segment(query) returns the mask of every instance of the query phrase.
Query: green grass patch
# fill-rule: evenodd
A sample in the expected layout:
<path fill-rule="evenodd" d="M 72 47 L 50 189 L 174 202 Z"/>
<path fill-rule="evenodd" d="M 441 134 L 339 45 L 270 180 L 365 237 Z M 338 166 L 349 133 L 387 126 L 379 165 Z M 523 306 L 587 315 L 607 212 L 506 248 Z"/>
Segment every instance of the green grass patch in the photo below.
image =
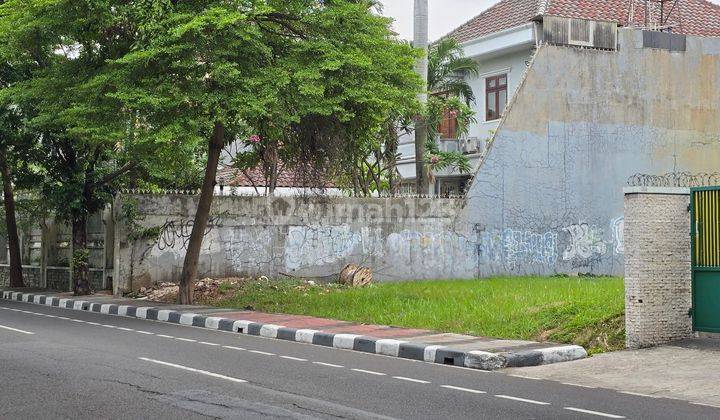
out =
<path fill-rule="evenodd" d="M 302 281 L 288 280 L 253 281 L 240 284 L 231 297 L 212 302 L 216 306 L 253 309 L 260 311 L 316 316 L 363 323 L 388 325 L 492 337 L 549 341 L 580 344 L 593 353 L 624 348 L 624 282 L 619 278 L 512 277 L 461 281 L 429 281 L 375 284 L 365 288 L 354 289 L 336 285 L 311 285 Z"/>

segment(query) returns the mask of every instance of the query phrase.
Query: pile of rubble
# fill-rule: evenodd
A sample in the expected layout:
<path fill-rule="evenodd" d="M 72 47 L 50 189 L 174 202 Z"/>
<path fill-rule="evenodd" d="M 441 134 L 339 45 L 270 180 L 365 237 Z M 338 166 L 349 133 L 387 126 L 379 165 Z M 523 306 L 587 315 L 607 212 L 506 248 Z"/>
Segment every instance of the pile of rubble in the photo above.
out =
<path fill-rule="evenodd" d="M 239 284 L 249 279 L 235 278 L 213 279 L 207 278 L 195 282 L 194 291 L 194 298 L 200 301 L 216 299 L 220 297 L 227 297 L 228 293 L 238 288 Z M 179 285 L 171 282 L 164 282 L 148 287 L 142 287 L 136 292 L 132 294 L 132 297 L 144 300 L 167 303 L 172 303 L 177 301 L 179 292 Z M 221 285 L 226 285 L 221 291 Z"/>

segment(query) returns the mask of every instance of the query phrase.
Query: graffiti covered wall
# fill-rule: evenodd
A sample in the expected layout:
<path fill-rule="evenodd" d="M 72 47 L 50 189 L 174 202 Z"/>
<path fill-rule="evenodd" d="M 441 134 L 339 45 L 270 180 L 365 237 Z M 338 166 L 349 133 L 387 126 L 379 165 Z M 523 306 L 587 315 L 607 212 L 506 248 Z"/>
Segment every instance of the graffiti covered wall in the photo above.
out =
<path fill-rule="evenodd" d="M 501 124 L 469 190 L 463 223 L 480 231 L 485 254 L 481 255 L 480 275 L 572 272 L 623 275 L 624 249 L 623 188 L 635 173 L 662 174 L 673 172 L 707 173 L 720 171 L 720 39 L 688 37 L 686 52 L 673 52 L 643 47 L 642 31 L 619 30 L 619 51 L 603 51 L 544 45 L 538 52 L 515 99 Z"/>
<path fill-rule="evenodd" d="M 205 233 L 199 270 L 200 276 L 288 275 L 304 277 L 323 277 L 337 275 L 344 265 L 352 262 L 372 267 L 376 278 L 387 281 L 409 279 L 451 278 L 470 278 L 476 275 L 478 267 L 478 239 L 475 233 L 465 234 L 454 229 L 454 219 L 460 210 L 460 200 L 405 198 L 371 199 L 347 198 L 238 197 L 224 196 L 215 198 L 211 219 Z M 176 281 L 179 277 L 191 231 L 196 199 L 190 196 L 176 195 L 119 196 L 114 206 L 116 215 L 116 291 L 135 289 L 157 282 Z M 129 203 L 136 208 L 133 223 L 128 221 L 122 210 Z"/>

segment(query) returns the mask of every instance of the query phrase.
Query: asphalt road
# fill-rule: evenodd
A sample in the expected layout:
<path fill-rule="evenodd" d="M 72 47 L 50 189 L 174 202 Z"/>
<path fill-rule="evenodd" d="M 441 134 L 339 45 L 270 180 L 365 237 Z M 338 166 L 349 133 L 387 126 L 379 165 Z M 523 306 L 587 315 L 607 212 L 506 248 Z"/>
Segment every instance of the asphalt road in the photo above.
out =
<path fill-rule="evenodd" d="M 147 418 L 168 419 L 203 418 L 395 418 L 552 419 L 573 418 L 720 419 L 720 409 L 673 400 L 625 394 L 608 390 L 433 364 L 170 324 L 0 300 L 0 419 L 34 418 Z"/>

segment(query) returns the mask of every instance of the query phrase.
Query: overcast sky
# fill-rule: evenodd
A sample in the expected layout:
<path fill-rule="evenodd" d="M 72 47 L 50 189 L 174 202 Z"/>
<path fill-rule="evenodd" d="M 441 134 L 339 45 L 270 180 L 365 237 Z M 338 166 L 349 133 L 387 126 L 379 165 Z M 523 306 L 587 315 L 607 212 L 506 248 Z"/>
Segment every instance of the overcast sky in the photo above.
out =
<path fill-rule="evenodd" d="M 432 41 L 437 39 L 499 1 L 500 0 L 429 0 L 429 13 L 430 37 Z M 412 17 L 414 0 L 381 0 L 384 4 L 384 14 L 395 19 L 394 29 L 405 39 L 412 39 Z M 710 0 L 715 3 L 720 4 L 720 0 Z"/>

